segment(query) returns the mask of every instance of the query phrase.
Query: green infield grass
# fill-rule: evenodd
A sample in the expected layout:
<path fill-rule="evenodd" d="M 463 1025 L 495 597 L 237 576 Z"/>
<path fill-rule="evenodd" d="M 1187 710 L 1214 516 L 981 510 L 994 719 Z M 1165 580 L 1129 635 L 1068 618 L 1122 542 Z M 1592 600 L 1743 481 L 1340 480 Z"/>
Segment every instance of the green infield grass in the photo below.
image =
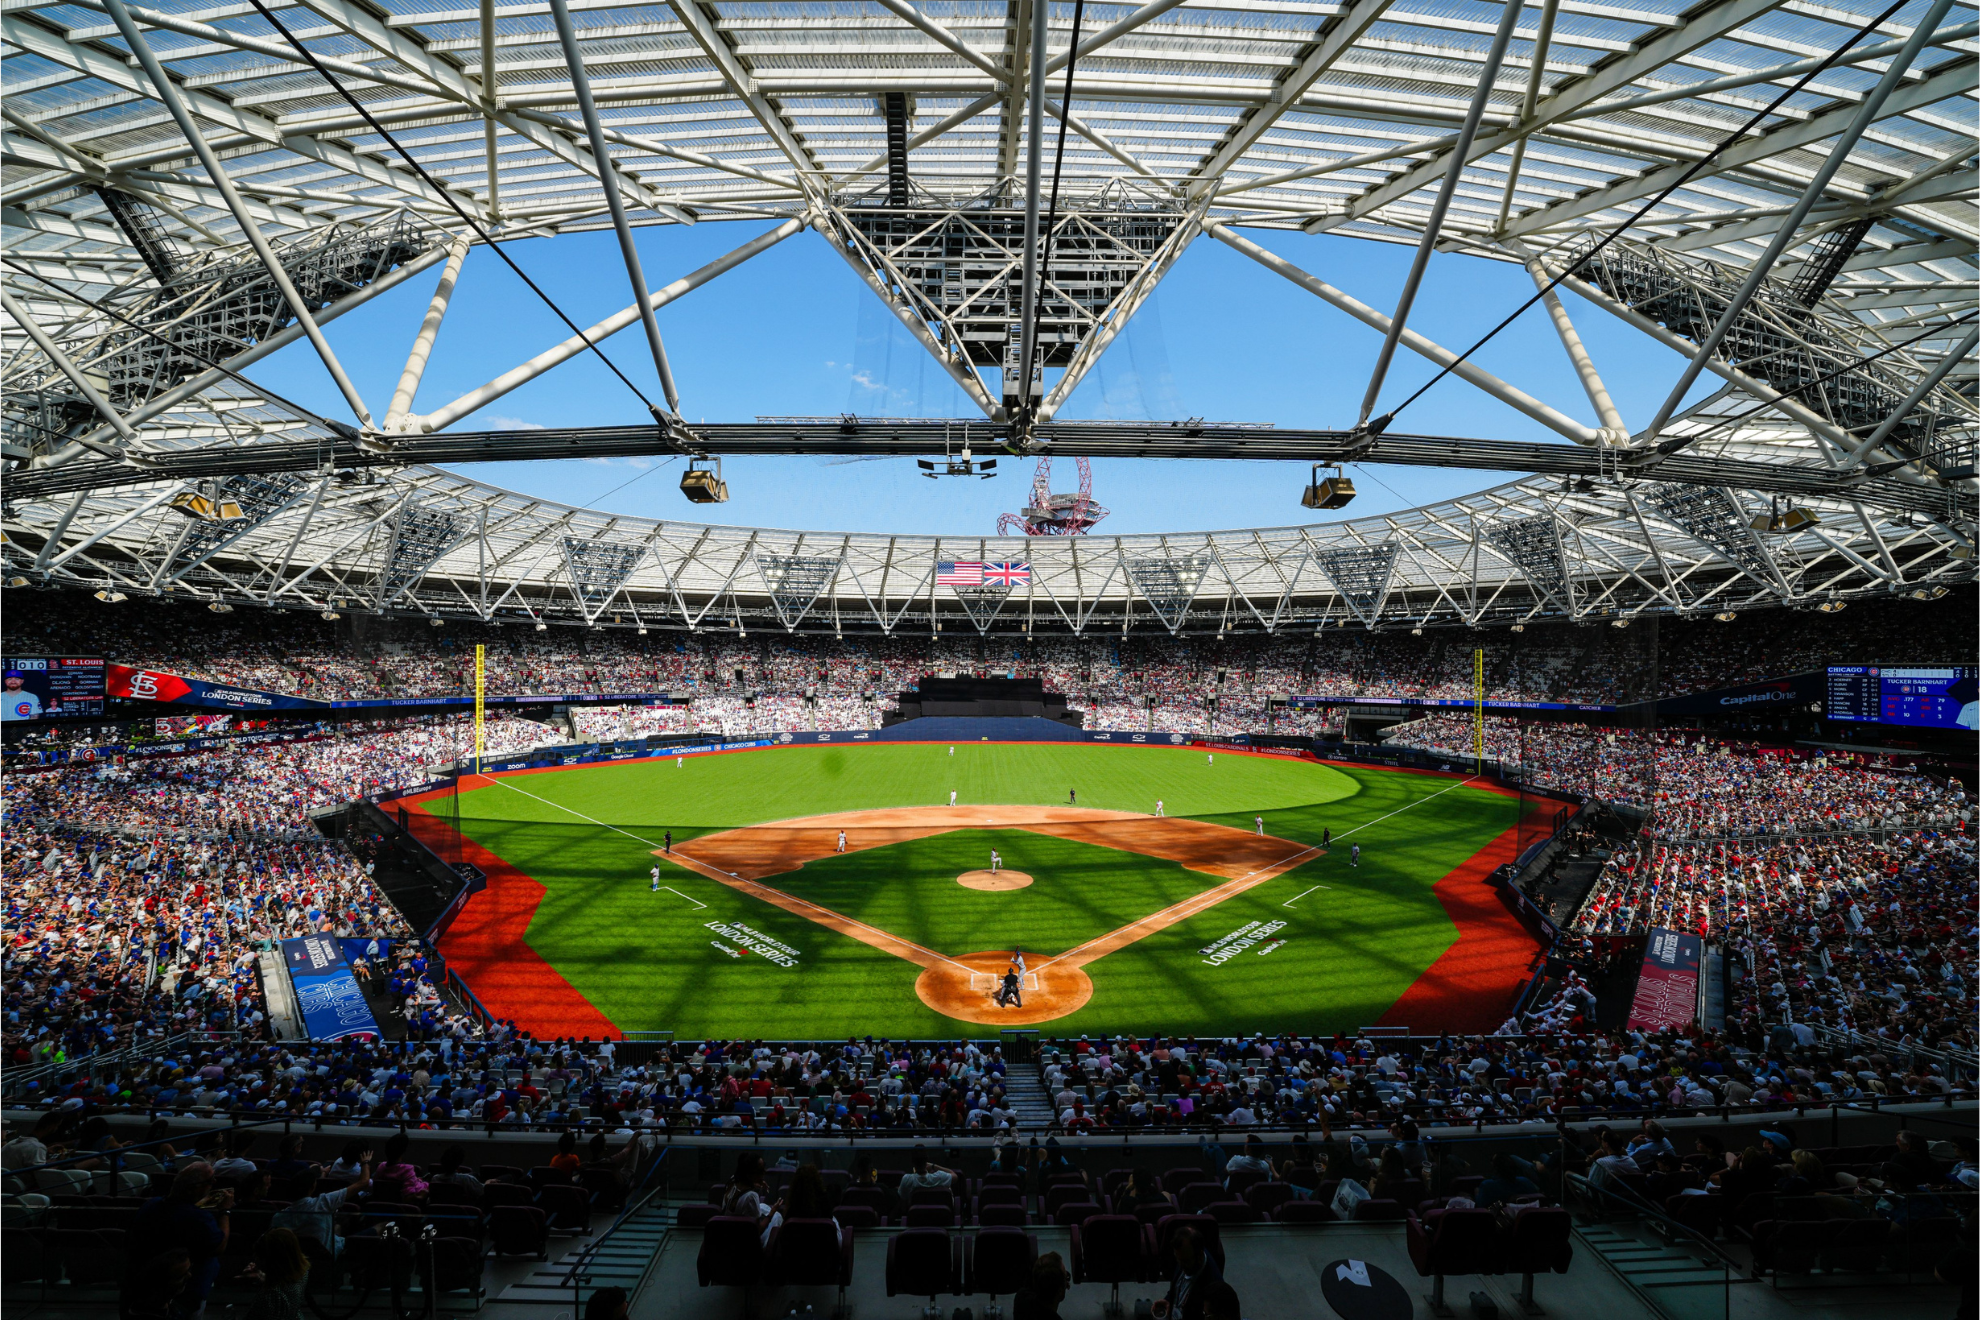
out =
<path fill-rule="evenodd" d="M 1271 757 L 1218 754 L 1212 764 L 1201 749 L 1083 744 L 882 744 L 792 747 L 507 775 L 458 796 L 459 829 L 545 889 L 527 932 L 528 945 L 621 1030 L 672 1030 L 681 1036 L 819 1039 L 869 1034 L 925 1038 L 988 1034 L 991 1028 L 938 1015 L 915 995 L 917 965 L 687 868 L 662 862 L 662 890 L 648 884 L 660 840 L 844 811 L 948 804 L 1065 805 L 1072 789 L 1081 808 L 1167 814 L 1250 830 L 1261 814 L 1271 836 L 1316 846 L 1327 828 L 1336 844 L 1287 872 L 1087 964 L 1093 998 L 1068 1016 L 1041 1025 L 1046 1034 L 1133 1032 L 1224 1034 L 1262 1030 L 1330 1030 L 1375 1022 L 1459 934 L 1431 887 L 1514 824 L 1519 801 L 1451 778 Z M 1015 829 L 964 829 L 811 862 L 764 883 L 947 956 L 1022 946 L 1036 962 L 1222 883 L 1175 862 Z M 1035 877 L 1030 888 L 989 893 L 959 886 L 957 874 L 985 866 L 993 846 L 1009 868 Z M 1207 961 L 1202 950 L 1247 927 L 1257 943 Z M 739 942 L 783 953 L 780 959 L 735 954 Z M 426 809 L 452 821 L 456 800 L 437 798 Z"/>

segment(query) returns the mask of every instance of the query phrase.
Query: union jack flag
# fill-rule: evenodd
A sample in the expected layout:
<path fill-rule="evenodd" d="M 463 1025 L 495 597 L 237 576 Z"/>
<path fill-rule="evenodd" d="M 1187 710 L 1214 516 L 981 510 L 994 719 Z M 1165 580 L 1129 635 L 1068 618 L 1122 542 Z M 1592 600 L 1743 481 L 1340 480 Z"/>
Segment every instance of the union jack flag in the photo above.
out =
<path fill-rule="evenodd" d="M 1029 563 L 1021 561 L 989 562 L 974 561 L 938 561 L 936 581 L 937 586 L 966 587 L 1011 587 L 1029 582 L 1031 571 Z"/>

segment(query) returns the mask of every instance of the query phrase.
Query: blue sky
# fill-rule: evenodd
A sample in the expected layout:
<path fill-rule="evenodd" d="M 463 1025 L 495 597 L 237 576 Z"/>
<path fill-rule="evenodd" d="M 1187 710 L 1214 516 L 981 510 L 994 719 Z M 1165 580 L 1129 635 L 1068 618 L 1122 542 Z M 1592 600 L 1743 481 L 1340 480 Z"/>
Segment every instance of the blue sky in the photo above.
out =
<path fill-rule="evenodd" d="M 1351 426 L 1381 341 L 1377 334 L 1214 239 L 1199 238 L 1072 398 L 1061 417 L 1254 421 L 1295 428 Z M 972 416 L 959 391 L 818 235 L 803 231 L 658 313 L 687 419 L 728 422 L 766 415 Z M 1023 504 L 1032 464 L 1005 458 L 997 480 L 924 480 L 909 459 L 854 461 L 792 457 L 727 460 L 728 505 L 690 506 L 678 491 L 679 462 L 639 459 L 470 465 L 460 472 L 531 495 L 634 515 L 788 528 L 992 535 L 998 514 Z M 1095 462 L 1095 497 L 1113 512 L 1098 530 L 1125 533 L 1286 525 L 1403 508 L 1488 487 L 1512 474 L 1367 465 L 1351 468 L 1360 496 L 1345 513 L 1316 515 L 1298 505 L 1306 464 L 1105 460 Z M 414 407 L 428 412 L 566 337 L 569 331 L 491 253 L 471 251 Z M 513 392 L 451 429 L 624 424 L 646 420 L 638 400 L 588 353 Z M 1441 253 L 1434 256 L 1409 325 L 1454 350 L 1463 348 L 1534 291 L 1525 272 L 1509 264 Z M 345 316 L 327 333 L 374 415 L 382 415 L 439 272 L 434 269 Z M 511 256 L 584 327 L 630 304 L 631 292 L 611 234 L 602 232 L 507 244 Z M 1572 296 L 1565 300 L 1626 420 L 1638 427 L 1650 417 L 1683 367 L 1677 355 Z M 1253 240 L 1384 312 L 1394 306 L 1413 252 L 1407 246 L 1250 229 Z M 1481 365 L 1581 420 L 1595 420 L 1542 307 L 1534 307 L 1476 356 Z M 1402 415 L 1397 430 L 1557 442 L 1554 434 L 1465 383 L 1448 378 Z M 742 244 L 769 226 L 753 221 L 636 230 L 649 284 L 659 286 Z M 349 420 L 348 409 L 304 341 L 252 368 L 250 377 L 326 415 Z M 653 399 L 661 394 L 637 324 L 605 342 L 606 353 Z M 1400 349 L 1380 406 L 1393 407 L 1434 371 L 1425 360 Z M 1071 488 L 1072 463 L 1060 462 L 1054 487 Z"/>

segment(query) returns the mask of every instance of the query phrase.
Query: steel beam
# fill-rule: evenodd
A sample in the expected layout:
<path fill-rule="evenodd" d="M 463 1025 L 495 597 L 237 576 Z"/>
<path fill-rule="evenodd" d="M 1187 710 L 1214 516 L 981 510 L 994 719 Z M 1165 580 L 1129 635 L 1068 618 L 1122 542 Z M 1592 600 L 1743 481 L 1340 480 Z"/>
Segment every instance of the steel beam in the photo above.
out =
<path fill-rule="evenodd" d="M 470 239 L 465 234 L 455 239 L 449 248 L 447 261 L 409 353 L 405 366 L 381 426 L 387 434 L 399 430 L 413 403 L 434 342 L 450 302 L 457 278 L 470 244 Z"/>
<path fill-rule="evenodd" d="M 178 89 L 142 36 L 121 0 L 104 0 L 108 11 L 176 123 L 273 280 L 354 414 L 365 428 L 372 425 L 372 417 L 274 251 L 249 212 L 244 201 L 180 98 Z"/>
<path fill-rule="evenodd" d="M 406 416 L 401 432 L 419 434 L 439 431 L 613 335 L 646 314 L 690 292 L 802 229 L 804 221 L 789 220 L 729 253 L 648 295 L 641 305 L 630 306 L 587 329 L 582 335 L 567 339 L 495 379 L 428 414 Z"/>
<path fill-rule="evenodd" d="M 1798 238 L 1803 221 L 1874 120 L 1954 1 L 1936 0 L 1835 141 L 1829 145 L 1823 161 L 1761 255 L 1749 264 L 1747 275 L 1684 370 L 1642 436 L 1643 442 L 1655 442 L 1697 379 L 1760 288 L 1776 261 Z"/>
<path fill-rule="evenodd" d="M 618 174 L 605 141 L 566 0 L 549 0 L 577 100 L 635 299 L 636 307 L 669 409 L 678 415 L 679 401 L 677 388 L 650 300 L 635 241 L 631 233 L 618 182 Z"/>

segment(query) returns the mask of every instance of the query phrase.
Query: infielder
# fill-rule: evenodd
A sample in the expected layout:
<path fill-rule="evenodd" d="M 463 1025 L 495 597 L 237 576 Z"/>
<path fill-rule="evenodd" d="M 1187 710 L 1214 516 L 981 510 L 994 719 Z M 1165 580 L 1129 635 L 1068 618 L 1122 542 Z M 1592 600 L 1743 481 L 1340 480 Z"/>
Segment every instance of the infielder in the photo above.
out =
<path fill-rule="evenodd" d="M 844 854 L 847 850 L 847 834 L 842 828 L 837 835 L 836 852 Z"/>

